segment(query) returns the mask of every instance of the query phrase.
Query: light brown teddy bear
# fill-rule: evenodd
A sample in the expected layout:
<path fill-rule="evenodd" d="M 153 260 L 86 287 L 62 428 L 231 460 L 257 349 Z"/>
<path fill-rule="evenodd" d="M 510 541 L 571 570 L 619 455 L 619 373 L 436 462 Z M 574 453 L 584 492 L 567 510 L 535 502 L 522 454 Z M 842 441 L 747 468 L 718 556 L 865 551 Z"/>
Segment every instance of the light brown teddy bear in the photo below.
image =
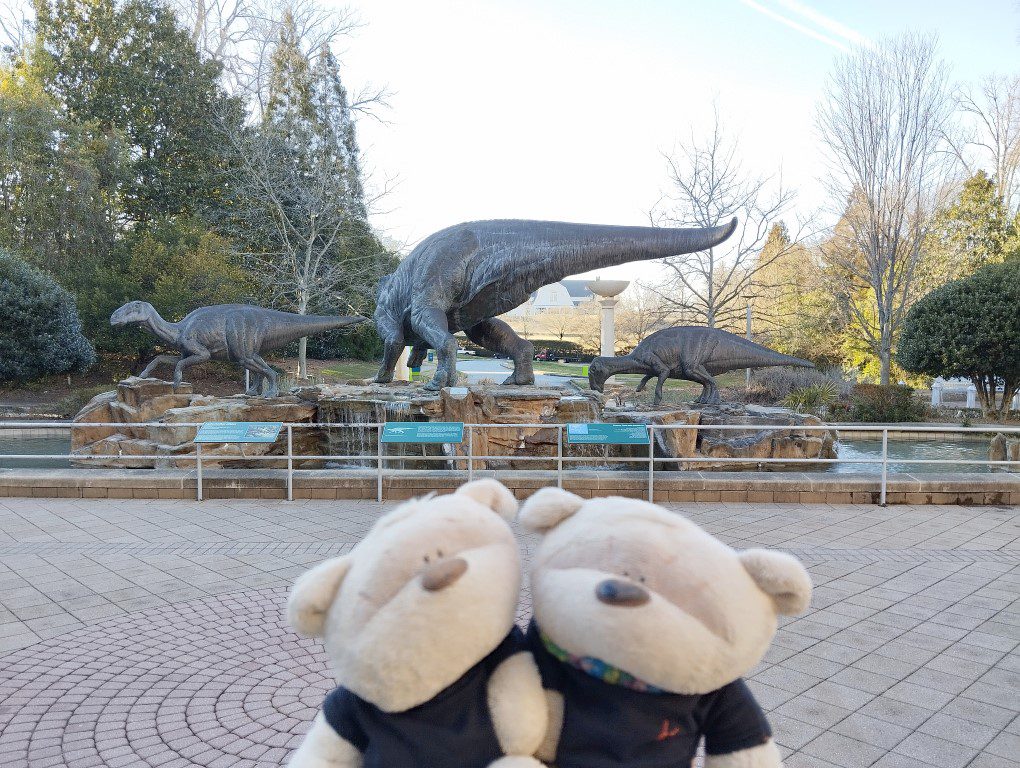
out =
<path fill-rule="evenodd" d="M 531 582 L 535 616 L 527 635 L 548 692 L 550 729 L 537 755 L 561 768 L 675 768 L 691 766 L 700 738 L 705 737 L 706 768 L 775 768 L 782 764 L 765 717 L 741 678 L 761 660 L 777 629 L 777 614 L 795 614 L 807 609 L 812 586 L 805 568 L 790 555 L 766 550 L 735 551 L 682 516 L 642 501 L 620 498 L 585 499 L 551 487 L 538 492 L 523 505 L 519 521 L 527 528 L 545 534 L 534 558 Z"/>
<path fill-rule="evenodd" d="M 495 480 L 481 480 L 464 485 L 454 494 L 411 501 L 382 517 L 350 554 L 327 561 L 299 578 L 288 602 L 290 622 L 301 636 L 322 638 L 341 685 L 329 694 L 307 737 L 289 761 L 290 768 L 481 768 L 491 764 L 506 768 L 533 768 L 541 764 L 531 757 L 543 739 L 547 720 L 546 701 L 538 671 L 514 622 L 521 578 L 520 549 L 507 522 L 518 510 L 513 494 Z"/>

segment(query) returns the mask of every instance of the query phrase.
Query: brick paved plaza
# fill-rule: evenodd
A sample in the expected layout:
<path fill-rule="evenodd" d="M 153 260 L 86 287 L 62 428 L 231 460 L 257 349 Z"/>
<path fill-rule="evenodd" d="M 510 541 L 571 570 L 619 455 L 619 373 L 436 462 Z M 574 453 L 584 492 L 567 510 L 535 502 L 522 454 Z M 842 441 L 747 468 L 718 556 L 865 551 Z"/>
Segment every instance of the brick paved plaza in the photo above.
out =
<path fill-rule="evenodd" d="M 283 502 L 2 499 L 0 503 L 0 763 L 6 768 L 121 766 L 280 766 L 305 729 L 332 682 L 329 666 L 316 643 L 300 640 L 282 623 L 286 587 L 308 566 L 351 547 L 390 503 L 323 501 Z M 676 504 L 731 545 L 783 547 L 807 563 L 817 587 L 809 614 L 785 623 L 764 662 L 749 682 L 767 710 L 789 766 L 992 768 L 1020 765 L 1020 508 L 763 504 Z"/>

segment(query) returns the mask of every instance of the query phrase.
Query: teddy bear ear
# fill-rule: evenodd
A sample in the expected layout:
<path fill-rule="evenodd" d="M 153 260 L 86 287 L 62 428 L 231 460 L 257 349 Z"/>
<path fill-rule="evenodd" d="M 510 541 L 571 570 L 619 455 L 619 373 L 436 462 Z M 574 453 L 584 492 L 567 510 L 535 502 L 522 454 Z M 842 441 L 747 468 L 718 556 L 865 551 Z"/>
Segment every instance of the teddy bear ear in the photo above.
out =
<path fill-rule="evenodd" d="M 492 479 L 481 479 L 467 483 L 459 488 L 455 493 L 468 496 L 479 503 L 489 508 L 508 521 L 513 520 L 518 508 L 518 502 L 512 493 L 501 483 Z"/>
<path fill-rule="evenodd" d="M 740 553 L 739 557 L 745 569 L 760 588 L 773 599 L 779 614 L 786 615 L 796 615 L 802 613 L 808 606 L 811 597 L 812 587 L 810 577 L 803 565 L 791 555 L 782 552 L 760 549 L 750 549 Z"/>
<path fill-rule="evenodd" d="M 298 578 L 291 591 L 288 602 L 288 618 L 291 625 L 299 635 L 310 638 L 322 637 L 326 616 L 352 563 L 352 556 L 346 555 L 325 561 Z"/>
<path fill-rule="evenodd" d="M 539 490 L 524 503 L 519 518 L 522 526 L 531 531 L 544 533 L 575 513 L 583 506 L 585 499 L 559 488 L 546 487 Z"/>

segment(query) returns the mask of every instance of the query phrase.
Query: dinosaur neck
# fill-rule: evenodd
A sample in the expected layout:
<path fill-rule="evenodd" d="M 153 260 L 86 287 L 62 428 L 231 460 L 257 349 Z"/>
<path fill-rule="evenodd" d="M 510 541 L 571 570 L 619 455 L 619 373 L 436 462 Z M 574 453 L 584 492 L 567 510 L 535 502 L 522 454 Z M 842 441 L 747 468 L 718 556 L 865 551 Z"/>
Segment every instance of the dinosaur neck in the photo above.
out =
<path fill-rule="evenodd" d="M 635 261 L 661 258 L 705 250 L 721 243 L 734 231 L 736 221 L 716 227 L 692 229 L 555 223 L 541 223 L 528 237 L 537 245 L 544 245 L 549 253 L 547 282 L 552 282 L 571 275 L 624 264 Z"/>
<path fill-rule="evenodd" d="M 615 357 L 602 357 L 598 358 L 605 367 L 608 372 L 607 376 L 611 376 L 621 373 L 632 372 L 639 369 L 645 368 L 629 355 Z"/>
<path fill-rule="evenodd" d="M 172 345 L 176 345 L 177 341 L 177 324 L 169 322 L 163 319 L 155 309 L 152 309 L 150 316 L 141 324 L 153 334 L 165 342 Z"/>

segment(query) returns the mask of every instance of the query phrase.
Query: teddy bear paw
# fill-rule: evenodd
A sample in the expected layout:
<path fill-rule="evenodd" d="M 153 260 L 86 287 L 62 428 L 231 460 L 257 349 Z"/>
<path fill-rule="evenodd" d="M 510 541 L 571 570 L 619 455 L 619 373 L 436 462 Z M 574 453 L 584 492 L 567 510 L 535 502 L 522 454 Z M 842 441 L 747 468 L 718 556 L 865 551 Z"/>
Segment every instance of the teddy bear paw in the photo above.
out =
<path fill-rule="evenodd" d="M 522 756 L 505 756 L 490 764 L 488 768 L 545 768 L 543 763 L 532 757 Z"/>

